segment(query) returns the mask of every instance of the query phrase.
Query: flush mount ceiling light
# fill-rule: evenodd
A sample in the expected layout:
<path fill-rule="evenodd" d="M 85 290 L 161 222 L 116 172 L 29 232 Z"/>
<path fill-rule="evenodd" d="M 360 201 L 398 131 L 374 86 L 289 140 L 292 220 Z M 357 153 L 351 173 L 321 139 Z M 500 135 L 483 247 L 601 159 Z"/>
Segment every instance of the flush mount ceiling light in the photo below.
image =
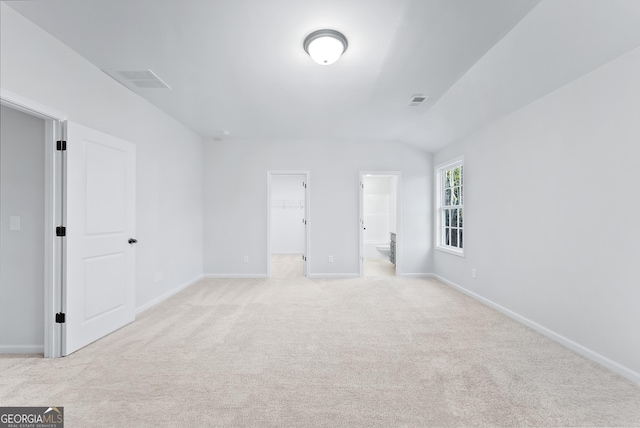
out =
<path fill-rule="evenodd" d="M 304 49 L 315 62 L 322 65 L 329 65 L 335 63 L 346 50 L 348 46 L 348 42 L 345 36 L 341 33 L 337 31 L 328 29 L 324 29 L 313 32 L 306 37 L 303 44 Z"/>

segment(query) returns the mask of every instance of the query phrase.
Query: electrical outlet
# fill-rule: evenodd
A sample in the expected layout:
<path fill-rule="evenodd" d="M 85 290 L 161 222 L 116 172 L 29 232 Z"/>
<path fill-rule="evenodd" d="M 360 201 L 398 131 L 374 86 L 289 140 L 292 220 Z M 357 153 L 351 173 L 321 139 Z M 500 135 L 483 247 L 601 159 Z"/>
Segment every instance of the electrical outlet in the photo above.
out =
<path fill-rule="evenodd" d="M 471 277 L 475 279 L 477 275 L 477 272 L 475 268 L 472 268 L 471 271 Z"/>
<path fill-rule="evenodd" d="M 332 255 L 329 255 L 328 257 L 328 261 L 329 263 L 333 263 L 334 261 L 334 259 Z"/>
<path fill-rule="evenodd" d="M 156 272 L 155 275 L 155 282 L 159 282 L 163 280 L 163 272 Z"/>
<path fill-rule="evenodd" d="M 245 264 L 248 264 L 249 262 L 249 257 L 245 255 L 243 260 Z"/>

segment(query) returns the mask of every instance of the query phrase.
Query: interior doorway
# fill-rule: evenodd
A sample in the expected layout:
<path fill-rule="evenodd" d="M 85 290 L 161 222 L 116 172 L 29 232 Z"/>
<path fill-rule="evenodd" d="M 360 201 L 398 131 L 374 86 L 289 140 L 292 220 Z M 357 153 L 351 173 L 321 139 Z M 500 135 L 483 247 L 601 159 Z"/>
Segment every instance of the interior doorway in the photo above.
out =
<path fill-rule="evenodd" d="M 267 222 L 267 276 L 272 278 L 289 279 L 307 276 L 308 270 L 308 221 L 309 217 L 308 213 L 309 171 L 269 171 L 267 178 L 268 185 Z"/>
<path fill-rule="evenodd" d="M 0 108 L 0 318 L 0 353 L 44 353 L 44 278 L 45 236 L 44 232 L 45 218 L 45 120 L 3 105 Z"/>
<path fill-rule="evenodd" d="M 62 256 L 61 242 L 55 238 L 56 224 L 61 224 L 63 215 L 62 174 L 62 160 L 57 149 L 57 140 L 64 140 L 64 126 L 65 116 L 61 113 L 0 88 L 0 103 L 3 117 L 0 123 L 2 130 L 2 224 L 1 237 L 3 250 L 0 289 L 3 304 L 0 308 L 0 317 L 2 324 L 12 329 L 11 335 L 3 334 L 0 352 L 11 353 L 43 353 L 45 358 L 61 356 L 62 325 L 55 323 L 55 314 L 61 310 Z M 19 309 L 19 313 L 11 312 L 15 308 Z M 5 323 L 5 317 L 9 317 L 11 321 Z M 20 140 L 21 145 L 14 144 Z"/>
<path fill-rule="evenodd" d="M 360 173 L 360 276 L 372 276 L 376 277 L 395 276 L 399 274 L 400 256 L 400 192 L 400 173 L 396 171 L 368 171 Z"/>

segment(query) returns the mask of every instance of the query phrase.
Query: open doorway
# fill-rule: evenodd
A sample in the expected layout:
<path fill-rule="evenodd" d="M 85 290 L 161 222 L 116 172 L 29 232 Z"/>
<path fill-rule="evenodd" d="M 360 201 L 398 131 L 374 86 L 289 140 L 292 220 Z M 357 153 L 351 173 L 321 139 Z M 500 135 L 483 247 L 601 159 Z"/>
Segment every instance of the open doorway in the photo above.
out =
<path fill-rule="evenodd" d="M 393 171 L 381 171 L 377 172 L 361 172 L 360 177 L 360 276 L 384 277 L 395 276 L 400 272 L 398 267 L 400 261 L 399 250 L 400 188 L 400 173 Z"/>
<path fill-rule="evenodd" d="M 268 176 L 268 204 L 267 208 L 268 224 L 267 254 L 268 276 L 273 278 L 286 279 L 302 278 L 307 275 L 308 253 L 308 207 L 309 171 L 269 171 Z"/>
<path fill-rule="evenodd" d="M 62 221 L 61 170 L 61 158 L 57 153 L 56 141 L 63 139 L 65 115 L 5 90 L 0 89 L 1 119 L 1 167 L 2 205 L 0 238 L 1 256 L 0 293 L 2 297 L 0 307 L 0 328 L 0 353 L 43 353 L 45 358 L 61 356 L 61 327 L 54 320 L 55 313 L 61 309 L 61 272 L 62 254 L 55 237 L 56 225 Z"/>
<path fill-rule="evenodd" d="M 44 353 L 44 307 L 45 207 L 45 120 L 3 105 L 0 108 L 0 313 L 0 353 Z"/>

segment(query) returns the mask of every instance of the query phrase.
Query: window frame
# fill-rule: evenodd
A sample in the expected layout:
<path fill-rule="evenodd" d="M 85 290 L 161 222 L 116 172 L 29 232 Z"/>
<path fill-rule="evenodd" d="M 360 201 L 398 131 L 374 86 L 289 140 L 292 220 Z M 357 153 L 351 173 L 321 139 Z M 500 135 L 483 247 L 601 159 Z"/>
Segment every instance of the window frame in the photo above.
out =
<path fill-rule="evenodd" d="M 436 241 L 434 249 L 461 257 L 465 257 L 466 239 L 463 238 L 463 244 L 462 248 L 455 246 L 447 245 L 443 243 L 443 233 L 445 226 L 443 224 L 444 210 L 453 208 L 462 210 L 463 226 L 455 228 L 463 231 L 466 229 L 465 224 L 466 223 L 464 205 L 465 200 L 464 191 L 464 187 L 466 186 L 464 174 L 464 156 L 460 156 L 440 164 L 435 167 L 435 220 L 435 237 Z M 461 203 L 458 205 L 444 205 L 444 195 L 445 191 L 444 184 L 444 178 L 445 172 L 456 168 L 461 166 L 462 170 L 460 189 L 460 195 Z M 465 238 L 467 234 L 462 234 Z"/>

